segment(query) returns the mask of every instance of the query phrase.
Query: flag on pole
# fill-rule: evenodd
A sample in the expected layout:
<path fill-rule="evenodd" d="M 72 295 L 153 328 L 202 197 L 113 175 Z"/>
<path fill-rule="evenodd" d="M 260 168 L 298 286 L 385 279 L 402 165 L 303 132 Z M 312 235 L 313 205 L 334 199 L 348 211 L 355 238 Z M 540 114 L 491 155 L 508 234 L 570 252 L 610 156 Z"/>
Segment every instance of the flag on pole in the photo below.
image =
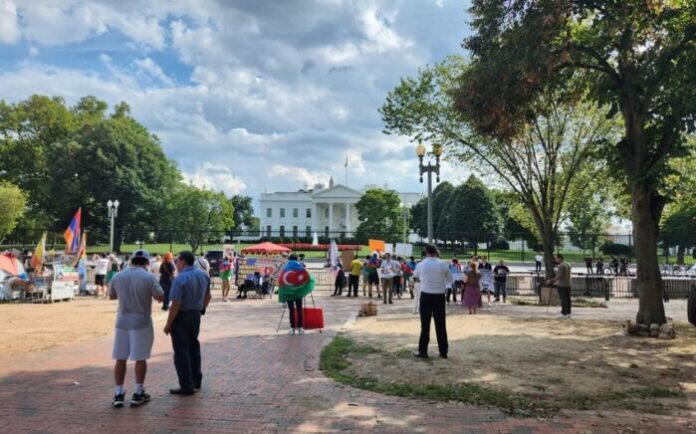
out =
<path fill-rule="evenodd" d="M 31 262 L 31 266 L 35 269 L 37 269 L 43 264 L 45 255 L 45 249 L 47 233 L 43 233 L 42 237 L 38 243 L 32 256 Z"/>
<path fill-rule="evenodd" d="M 86 242 L 87 234 L 83 232 L 81 237 L 80 240 L 80 246 L 76 256 L 75 262 L 75 266 L 79 267 L 79 266 L 81 262 L 84 267 L 84 260 L 86 260 Z"/>
<path fill-rule="evenodd" d="M 69 226 L 66 230 L 64 234 L 64 238 L 66 242 L 66 253 L 77 252 L 79 245 L 80 232 L 81 220 L 81 208 L 78 209 Z"/>

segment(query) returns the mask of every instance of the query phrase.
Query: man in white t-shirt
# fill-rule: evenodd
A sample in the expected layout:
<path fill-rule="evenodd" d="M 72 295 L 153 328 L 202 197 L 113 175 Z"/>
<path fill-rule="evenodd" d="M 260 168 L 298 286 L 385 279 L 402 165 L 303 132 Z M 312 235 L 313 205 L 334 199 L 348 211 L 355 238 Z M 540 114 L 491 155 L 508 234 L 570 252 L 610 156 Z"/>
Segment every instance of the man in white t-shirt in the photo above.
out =
<path fill-rule="evenodd" d="M 535 271 L 536 273 L 540 273 L 542 268 L 543 257 L 540 252 L 537 252 L 537 253 L 534 258 L 535 260 Z"/>
<path fill-rule="evenodd" d="M 106 254 L 102 254 L 96 261 L 95 272 L 95 276 L 96 296 L 98 297 L 102 294 L 106 295 L 106 277 L 108 270 L 110 262 Z"/>
<path fill-rule="evenodd" d="M 382 281 L 383 297 L 383 303 L 393 304 L 392 297 L 392 291 L 394 278 L 401 266 L 395 261 L 391 259 L 391 254 L 386 253 L 380 267 L 380 272 Z"/>
<path fill-rule="evenodd" d="M 130 400 L 130 406 L 139 406 L 149 401 L 150 397 L 144 390 L 144 382 L 147 369 L 147 361 L 150 357 L 154 338 L 153 325 L 151 315 L 152 298 L 158 301 L 163 301 L 164 294 L 156 277 L 148 272 L 149 260 L 149 254 L 144 250 L 138 250 L 132 255 L 130 267 L 115 275 L 110 283 L 109 294 L 110 300 L 118 299 L 118 312 L 116 320 L 112 357 L 116 361 L 114 369 L 116 388 L 112 404 L 116 408 L 124 406 L 125 391 L 123 387 L 126 371 L 126 363 L 128 359 L 135 361 L 135 391 Z"/>
<path fill-rule="evenodd" d="M 417 265 L 413 275 L 420 283 L 420 307 L 421 329 L 418 352 L 413 355 L 422 358 L 428 358 L 428 347 L 430 335 L 430 327 L 431 317 L 434 320 L 440 358 L 447 359 L 448 349 L 445 314 L 445 296 L 446 288 L 452 285 L 453 279 L 447 263 L 438 259 L 439 253 L 436 245 L 428 244 L 425 250 L 427 257 Z"/>
<path fill-rule="evenodd" d="M 156 255 L 150 260 L 150 264 L 149 271 L 159 279 L 160 269 L 162 262 L 160 255 Z"/>

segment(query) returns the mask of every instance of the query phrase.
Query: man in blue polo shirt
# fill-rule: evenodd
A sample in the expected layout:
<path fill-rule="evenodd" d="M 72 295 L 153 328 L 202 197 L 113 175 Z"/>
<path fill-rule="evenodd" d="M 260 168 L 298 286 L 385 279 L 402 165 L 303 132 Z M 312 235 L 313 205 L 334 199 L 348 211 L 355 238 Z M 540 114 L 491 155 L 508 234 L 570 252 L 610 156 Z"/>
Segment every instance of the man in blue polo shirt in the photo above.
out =
<path fill-rule="evenodd" d="M 207 273 L 194 267 L 195 256 L 190 252 L 184 251 L 179 254 L 175 262 L 179 274 L 173 282 L 170 292 L 170 302 L 169 315 L 164 330 L 165 334 L 170 334 L 174 353 L 174 362 L 180 387 L 175 389 L 170 389 L 170 393 L 177 395 L 190 395 L 201 388 L 202 379 L 200 345 L 198 338 L 201 316 L 205 311 L 211 298 L 210 291 L 210 278 Z"/>

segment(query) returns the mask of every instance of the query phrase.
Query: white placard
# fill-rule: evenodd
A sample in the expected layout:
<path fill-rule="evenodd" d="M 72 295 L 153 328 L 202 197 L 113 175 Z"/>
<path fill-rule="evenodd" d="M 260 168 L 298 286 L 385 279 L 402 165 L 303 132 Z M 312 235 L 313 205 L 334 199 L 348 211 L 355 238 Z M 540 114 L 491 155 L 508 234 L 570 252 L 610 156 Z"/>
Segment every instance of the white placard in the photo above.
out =
<path fill-rule="evenodd" d="M 413 245 L 408 243 L 397 243 L 395 247 L 395 252 L 396 256 L 409 257 L 413 255 Z"/>
<path fill-rule="evenodd" d="M 385 243 L 385 252 L 383 253 L 387 253 L 392 254 L 394 250 L 394 248 L 393 244 L 389 243 Z"/>

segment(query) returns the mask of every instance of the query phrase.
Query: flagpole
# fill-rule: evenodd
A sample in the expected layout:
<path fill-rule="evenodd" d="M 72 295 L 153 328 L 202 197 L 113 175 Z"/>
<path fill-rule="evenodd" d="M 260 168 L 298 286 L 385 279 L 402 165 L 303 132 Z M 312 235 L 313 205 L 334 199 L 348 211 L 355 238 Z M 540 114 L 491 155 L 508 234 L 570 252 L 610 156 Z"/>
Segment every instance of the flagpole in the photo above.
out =
<path fill-rule="evenodd" d="M 347 188 L 348 186 L 348 157 L 346 156 L 344 167 L 345 169 L 345 184 Z"/>

